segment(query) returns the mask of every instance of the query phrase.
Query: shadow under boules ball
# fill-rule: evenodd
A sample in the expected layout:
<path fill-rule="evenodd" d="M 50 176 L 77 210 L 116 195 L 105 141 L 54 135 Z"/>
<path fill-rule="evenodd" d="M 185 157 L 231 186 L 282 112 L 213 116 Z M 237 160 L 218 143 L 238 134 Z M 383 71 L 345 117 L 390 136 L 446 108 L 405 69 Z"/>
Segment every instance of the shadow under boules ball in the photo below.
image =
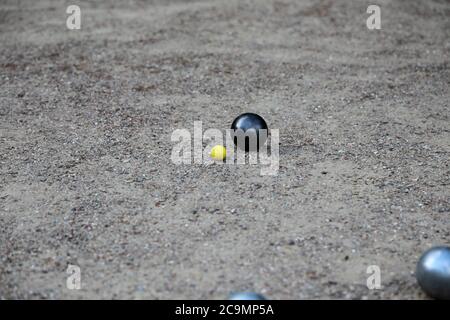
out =
<path fill-rule="evenodd" d="M 420 257 L 416 269 L 416 278 L 421 288 L 432 298 L 450 300 L 450 247 L 438 246 L 428 250 Z"/>
<path fill-rule="evenodd" d="M 250 151 L 259 151 L 260 145 L 264 144 L 268 134 L 268 128 L 267 124 L 264 119 L 260 116 L 254 113 L 244 113 L 239 116 L 232 122 L 231 129 L 234 130 L 234 144 L 238 146 L 241 150 Z M 264 133 L 260 130 L 265 130 L 265 133 Z"/>

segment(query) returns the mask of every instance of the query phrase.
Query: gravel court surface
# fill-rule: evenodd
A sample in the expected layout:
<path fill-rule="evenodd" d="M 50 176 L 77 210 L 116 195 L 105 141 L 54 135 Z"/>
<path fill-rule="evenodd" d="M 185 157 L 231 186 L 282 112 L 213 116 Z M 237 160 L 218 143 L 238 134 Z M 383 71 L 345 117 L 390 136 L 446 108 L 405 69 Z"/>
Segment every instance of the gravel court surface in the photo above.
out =
<path fill-rule="evenodd" d="M 366 29 L 368 1 L 314 1 L 274 0 L 246 1 L 78 1 L 82 14 L 81 30 L 66 29 L 68 1 L 0 1 L 0 298 L 49 299 L 225 299 L 231 291 L 249 290 L 259 292 L 272 299 L 425 299 L 415 280 L 414 269 L 421 252 L 434 245 L 449 244 L 450 232 L 450 110 L 450 2 L 441 0 L 419 1 L 376 1 L 381 8 L 382 30 Z M 194 121 L 203 121 L 203 128 L 228 129 L 234 118 L 244 112 L 255 112 L 264 117 L 270 128 L 280 129 L 280 167 L 277 176 L 260 176 L 260 165 L 175 165 L 170 161 L 172 132 L 180 127 L 193 131 Z M 68 263 L 81 267 L 82 290 L 69 290 L 66 286 Z M 368 290 L 366 284 L 368 265 L 380 266 L 382 290 Z"/>

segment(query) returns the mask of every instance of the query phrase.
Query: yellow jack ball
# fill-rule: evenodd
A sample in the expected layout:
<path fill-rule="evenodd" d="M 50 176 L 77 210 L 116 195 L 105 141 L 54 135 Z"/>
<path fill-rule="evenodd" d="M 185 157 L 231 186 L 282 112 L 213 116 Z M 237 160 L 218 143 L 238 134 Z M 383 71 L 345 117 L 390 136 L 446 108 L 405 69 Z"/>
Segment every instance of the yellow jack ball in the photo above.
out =
<path fill-rule="evenodd" d="M 217 160 L 221 160 L 221 161 L 225 160 L 226 156 L 226 149 L 224 146 L 220 145 L 215 145 L 211 150 L 210 155 L 212 159 Z"/>

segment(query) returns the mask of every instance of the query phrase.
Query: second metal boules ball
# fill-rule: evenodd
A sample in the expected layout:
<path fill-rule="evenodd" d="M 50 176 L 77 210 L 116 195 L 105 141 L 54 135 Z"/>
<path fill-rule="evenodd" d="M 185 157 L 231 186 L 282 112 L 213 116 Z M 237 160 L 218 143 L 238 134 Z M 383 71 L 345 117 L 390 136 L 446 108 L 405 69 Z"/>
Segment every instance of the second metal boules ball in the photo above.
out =
<path fill-rule="evenodd" d="M 441 246 L 437 246 L 426 251 L 419 259 L 416 269 L 416 277 L 419 284 L 424 291 L 432 298 L 450 300 L 450 247 Z"/>
<path fill-rule="evenodd" d="M 231 129 L 234 130 L 234 141 L 235 145 L 237 145 L 239 149 L 247 151 L 259 151 L 260 146 L 264 144 L 267 138 L 268 132 L 268 128 L 267 124 L 263 118 L 257 114 L 253 113 L 244 113 L 239 116 L 232 122 Z"/>

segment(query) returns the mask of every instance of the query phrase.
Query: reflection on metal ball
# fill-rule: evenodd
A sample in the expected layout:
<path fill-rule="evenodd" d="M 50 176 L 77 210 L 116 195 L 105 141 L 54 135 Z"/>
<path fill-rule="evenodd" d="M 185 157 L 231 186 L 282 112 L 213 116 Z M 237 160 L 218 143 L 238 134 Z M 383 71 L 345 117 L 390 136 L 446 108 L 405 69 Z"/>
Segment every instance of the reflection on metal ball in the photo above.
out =
<path fill-rule="evenodd" d="M 257 293 L 251 292 L 235 292 L 237 293 L 233 293 L 229 296 L 229 300 L 266 300 L 266 298 L 262 295 Z"/>
<path fill-rule="evenodd" d="M 430 296 L 437 299 L 450 299 L 450 247 L 438 246 L 439 247 L 434 247 L 426 251 L 419 260 L 416 270 L 416 277 L 421 288 Z"/>

